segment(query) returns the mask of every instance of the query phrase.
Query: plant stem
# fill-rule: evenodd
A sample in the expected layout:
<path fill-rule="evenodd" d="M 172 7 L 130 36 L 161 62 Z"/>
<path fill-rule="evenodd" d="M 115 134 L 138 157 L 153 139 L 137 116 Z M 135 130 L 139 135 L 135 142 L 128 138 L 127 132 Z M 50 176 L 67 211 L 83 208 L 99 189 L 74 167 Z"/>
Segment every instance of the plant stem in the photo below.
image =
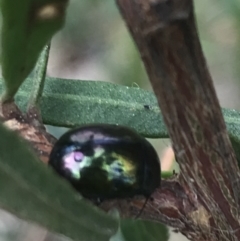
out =
<path fill-rule="evenodd" d="M 38 108 L 40 99 L 41 99 L 42 94 L 44 86 L 46 74 L 47 67 L 49 55 L 50 47 L 50 42 L 49 44 L 45 46 L 40 56 L 35 69 L 35 74 L 33 84 L 33 91 L 32 91 L 28 105 L 28 111 L 34 108 Z"/>
<path fill-rule="evenodd" d="M 195 22 L 193 0 L 117 0 L 118 6 L 138 48 L 160 106 L 162 115 L 170 136 L 176 159 L 180 167 L 179 184 L 189 197 L 190 203 L 194 205 L 194 209 L 186 209 L 186 202 L 181 201 L 183 196 L 178 195 L 175 205 L 166 209 L 169 199 L 161 200 L 156 200 L 157 208 L 156 214 L 165 218 L 165 224 L 172 225 L 169 221 L 174 221 L 182 224 L 186 222 L 185 227 L 181 231 L 192 240 L 219 240 L 223 241 L 240 240 L 240 230 L 236 229 L 240 226 L 239 216 L 240 204 L 240 183 L 239 178 L 240 174 L 235 154 L 230 141 L 214 87 L 201 47 Z M 177 209 L 180 216 L 174 215 Z M 161 203 L 164 203 L 162 209 L 159 208 Z"/>

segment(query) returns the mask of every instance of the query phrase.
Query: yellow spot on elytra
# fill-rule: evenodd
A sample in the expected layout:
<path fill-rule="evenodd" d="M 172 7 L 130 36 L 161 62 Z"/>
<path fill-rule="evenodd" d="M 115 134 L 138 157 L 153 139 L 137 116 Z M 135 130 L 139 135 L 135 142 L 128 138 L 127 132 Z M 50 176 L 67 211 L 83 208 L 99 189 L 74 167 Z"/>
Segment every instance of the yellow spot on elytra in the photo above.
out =
<path fill-rule="evenodd" d="M 112 156 L 116 158 L 119 162 L 121 162 L 123 166 L 123 170 L 127 173 L 131 174 L 135 174 L 136 170 L 136 168 L 134 164 L 131 162 L 133 161 L 131 161 L 125 157 L 124 157 L 121 155 L 119 155 L 115 153 L 113 153 Z"/>

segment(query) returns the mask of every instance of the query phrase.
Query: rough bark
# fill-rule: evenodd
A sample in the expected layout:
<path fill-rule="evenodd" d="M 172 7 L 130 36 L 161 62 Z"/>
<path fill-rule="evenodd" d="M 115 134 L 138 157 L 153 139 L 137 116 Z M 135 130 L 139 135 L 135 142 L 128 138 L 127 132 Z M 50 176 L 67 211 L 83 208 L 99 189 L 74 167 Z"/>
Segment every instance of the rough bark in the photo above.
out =
<path fill-rule="evenodd" d="M 0 103 L 0 120 L 5 126 L 14 131 L 18 133 L 30 144 L 29 147 L 33 149 L 39 158 L 45 163 L 47 163 L 49 159 L 49 155 L 56 140 L 53 136 L 48 133 L 47 132 L 41 120 L 41 116 L 38 110 L 34 110 L 30 113 L 25 114 L 20 111 L 14 102 L 7 102 L 3 104 Z"/>
<path fill-rule="evenodd" d="M 118 5 L 139 50 L 153 88 L 158 99 L 161 110 L 173 144 L 174 151 L 180 167 L 181 173 L 178 180 L 193 208 L 185 209 L 183 220 L 185 227 L 188 227 L 188 221 L 196 224 L 185 230 L 185 234 L 193 232 L 198 234 L 198 240 L 240 240 L 239 217 L 238 213 L 239 207 L 239 172 L 234 152 L 231 145 L 211 77 L 208 71 L 201 48 L 195 24 L 192 0 L 117 0 Z M 174 208 L 181 209 L 181 204 L 185 208 L 184 198 L 179 197 Z M 169 211 L 168 219 L 174 218 L 173 213 Z M 159 189 L 159 197 L 163 195 Z"/>

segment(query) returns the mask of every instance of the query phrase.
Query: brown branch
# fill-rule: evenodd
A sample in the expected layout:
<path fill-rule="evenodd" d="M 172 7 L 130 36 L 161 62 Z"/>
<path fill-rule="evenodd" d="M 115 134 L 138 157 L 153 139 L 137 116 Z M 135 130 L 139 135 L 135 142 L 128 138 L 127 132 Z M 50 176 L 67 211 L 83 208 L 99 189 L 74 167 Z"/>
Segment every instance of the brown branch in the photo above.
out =
<path fill-rule="evenodd" d="M 161 188 L 157 189 L 148 202 L 141 215 L 140 218 L 161 222 L 163 222 L 177 229 L 181 230 L 187 226 L 181 220 L 183 215 L 178 210 L 185 210 L 185 207 L 183 207 L 183 203 L 185 203 L 186 208 L 188 211 L 184 213 L 184 215 L 190 211 L 194 210 L 193 205 L 189 202 L 188 197 L 185 192 L 179 184 L 176 177 L 171 180 L 163 181 Z M 120 201 L 120 200 L 105 201 L 99 206 L 103 209 L 107 211 L 114 207 L 119 207 L 120 210 L 123 217 L 136 217 L 141 210 L 145 202 L 145 198 L 139 196 L 132 199 L 124 200 Z M 171 213 L 171 218 L 169 218 L 169 213 Z M 179 201 L 178 197 L 183 198 Z"/>
<path fill-rule="evenodd" d="M 184 190 L 191 190 L 188 196 L 198 211 L 203 210 L 208 218 L 204 224 L 197 224 L 202 232 L 202 240 L 240 240 L 239 217 L 238 212 L 240 199 L 238 190 L 240 190 L 239 173 L 233 150 L 230 142 L 211 78 L 204 59 L 195 25 L 193 10 L 193 4 L 191 0 L 117 0 L 119 7 L 133 37 L 138 47 L 160 106 L 167 127 L 171 138 L 177 159 L 181 170 L 180 183 Z M 169 219 L 173 215 L 169 213 Z"/>
<path fill-rule="evenodd" d="M 53 136 L 48 133 L 47 132 L 44 126 L 41 122 L 41 116 L 37 109 L 35 113 L 34 109 L 27 114 L 22 113 L 15 104 L 14 102 L 7 102 L 3 104 L 0 102 L 0 120 L 4 125 L 10 129 L 15 131 L 18 133 L 29 143 L 31 148 L 35 151 L 39 158 L 45 163 L 48 163 L 49 155 L 56 140 Z"/>

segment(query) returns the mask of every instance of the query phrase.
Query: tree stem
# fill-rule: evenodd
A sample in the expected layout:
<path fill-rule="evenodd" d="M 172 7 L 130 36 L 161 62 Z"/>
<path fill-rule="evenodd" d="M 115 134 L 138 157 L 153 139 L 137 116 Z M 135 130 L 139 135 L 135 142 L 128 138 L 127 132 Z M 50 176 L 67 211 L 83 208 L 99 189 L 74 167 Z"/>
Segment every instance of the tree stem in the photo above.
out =
<path fill-rule="evenodd" d="M 198 233 L 198 240 L 240 240 L 240 220 L 239 216 L 240 186 L 240 175 L 233 149 L 231 145 L 215 90 L 203 55 L 195 23 L 192 0 L 117 0 L 118 5 L 141 54 L 147 72 L 160 106 L 173 146 L 181 171 L 179 179 L 180 183 L 196 210 L 185 210 L 183 219 L 187 227 L 188 222 L 193 224 L 188 230 L 182 230 L 185 234 Z M 174 218 L 173 213 L 165 211 L 169 220 Z M 177 203 L 182 201 L 180 196 Z M 182 210 L 177 210 L 182 214 Z"/>

